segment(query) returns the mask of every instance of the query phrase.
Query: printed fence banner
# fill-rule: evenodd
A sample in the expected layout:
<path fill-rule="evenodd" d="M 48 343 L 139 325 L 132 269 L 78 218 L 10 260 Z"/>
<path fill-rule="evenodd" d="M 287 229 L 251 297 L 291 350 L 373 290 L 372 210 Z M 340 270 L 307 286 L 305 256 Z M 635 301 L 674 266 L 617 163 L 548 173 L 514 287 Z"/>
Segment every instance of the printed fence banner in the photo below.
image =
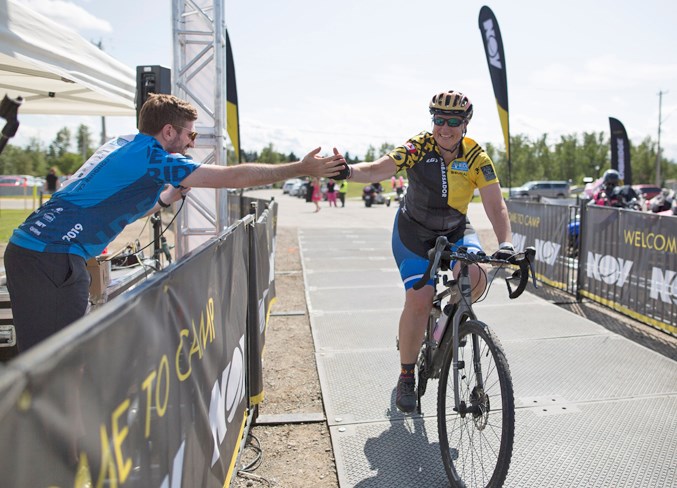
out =
<path fill-rule="evenodd" d="M 567 290 L 575 284 L 575 277 L 571 269 L 571 260 L 568 255 L 568 229 L 571 213 L 570 207 L 565 205 L 550 205 L 532 202 L 524 202 L 517 200 L 511 200 L 507 202 L 513 235 L 513 243 L 516 249 L 521 251 L 532 245 L 536 249 L 535 262 L 535 269 L 538 279 L 554 287 Z"/>
<path fill-rule="evenodd" d="M 648 324 L 673 334 L 677 334 L 677 217 L 598 206 L 587 206 L 580 252 L 580 266 L 579 293 L 584 296 Z"/>
<path fill-rule="evenodd" d="M 248 369 L 250 373 L 249 391 L 251 404 L 260 404 L 264 398 L 262 363 L 265 344 L 265 337 L 270 311 L 275 299 L 274 263 L 275 247 L 275 238 L 278 206 L 274 201 L 266 203 L 259 200 L 257 207 L 258 216 L 255 227 L 255 233 L 250 236 L 250 270 L 254 271 L 250 278 L 250 313 L 248 317 L 249 327 L 250 348 L 252 352 Z"/>
<path fill-rule="evenodd" d="M 247 418 L 246 368 L 247 362 L 246 334 L 249 249 L 244 225 L 238 225 L 190 253 L 137 288 L 122 295 L 9 363 L 0 373 L 0 462 L 3 487 L 84 487 L 88 486 L 149 487 L 200 487 L 219 488 L 229 486 Z"/>

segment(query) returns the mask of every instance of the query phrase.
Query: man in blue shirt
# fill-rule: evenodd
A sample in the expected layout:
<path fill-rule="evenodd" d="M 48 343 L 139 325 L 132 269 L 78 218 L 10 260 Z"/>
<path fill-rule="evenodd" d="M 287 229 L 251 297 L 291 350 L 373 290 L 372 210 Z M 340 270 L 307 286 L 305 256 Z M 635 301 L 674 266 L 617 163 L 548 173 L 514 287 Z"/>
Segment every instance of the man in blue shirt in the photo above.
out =
<path fill-rule="evenodd" d="M 339 173 L 346 160 L 334 150 L 332 157 L 318 157 L 319 147 L 297 162 L 275 165 L 251 163 L 230 167 L 198 164 L 185 155 L 194 144 L 197 134 L 193 128 L 198 112 L 192 105 L 171 95 L 150 95 L 139 113 L 139 134 L 117 138 L 100 147 L 48 202 L 32 214 L 14 231 L 6 250 L 4 260 L 19 350 L 25 350 L 84 315 L 87 309 L 90 278 L 86 268 L 86 260 L 99 254 L 130 223 L 137 219 L 154 213 L 180 199 L 190 187 L 229 188 L 247 188 L 299 176 L 331 177 Z"/>

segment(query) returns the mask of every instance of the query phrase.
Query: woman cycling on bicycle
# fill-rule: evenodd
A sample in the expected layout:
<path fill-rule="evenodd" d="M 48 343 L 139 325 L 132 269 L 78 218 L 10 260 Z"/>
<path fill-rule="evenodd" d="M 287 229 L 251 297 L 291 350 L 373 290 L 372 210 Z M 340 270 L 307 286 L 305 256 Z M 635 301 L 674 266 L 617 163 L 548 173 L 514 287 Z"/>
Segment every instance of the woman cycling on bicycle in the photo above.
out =
<path fill-rule="evenodd" d="M 485 211 L 491 223 L 501 252 L 509 254 L 514 253 L 509 217 L 494 166 L 490 158 L 474 140 L 464 137 L 473 114 L 473 106 L 467 96 L 457 91 L 445 91 L 433 96 L 429 106 L 433 124 L 432 132 L 424 131 L 374 162 L 364 162 L 349 166 L 343 175 L 354 181 L 366 183 L 388 179 L 398 171 L 405 169 L 409 183 L 405 200 L 395 218 L 392 239 L 393 252 L 405 287 L 405 302 L 399 325 L 399 343 L 401 370 L 397 385 L 396 405 L 403 413 L 412 413 L 416 407 L 415 364 L 426 327 L 434 293 L 432 280 L 418 292 L 411 287 L 421 278 L 428 264 L 427 251 L 432 248 L 438 235 L 446 235 L 449 241 L 476 251 L 481 251 L 480 242 L 466 215 L 474 190 L 479 189 Z M 474 300 L 481 296 L 486 286 L 486 278 L 477 265 L 472 267 L 471 276 Z"/>

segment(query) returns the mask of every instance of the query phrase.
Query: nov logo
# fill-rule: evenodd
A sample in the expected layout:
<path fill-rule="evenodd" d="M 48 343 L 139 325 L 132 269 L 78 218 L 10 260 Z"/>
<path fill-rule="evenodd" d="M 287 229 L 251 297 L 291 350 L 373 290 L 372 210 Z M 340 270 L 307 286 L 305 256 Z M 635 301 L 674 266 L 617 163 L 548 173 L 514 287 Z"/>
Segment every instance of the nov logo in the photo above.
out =
<path fill-rule="evenodd" d="M 625 260 L 608 255 L 601 255 L 596 253 L 588 252 L 587 261 L 587 277 L 612 285 L 622 287 L 626 281 L 633 264 L 631 260 Z"/>
<path fill-rule="evenodd" d="M 550 266 L 554 265 L 557 258 L 561 249 L 561 245 L 550 241 L 546 241 L 538 239 L 535 239 L 536 254 L 535 259 L 538 261 L 546 262 L 545 263 Z"/>
<path fill-rule="evenodd" d="M 519 251 L 523 251 L 526 247 L 526 236 L 518 233 L 513 233 L 513 242 L 515 249 Z"/>
<path fill-rule="evenodd" d="M 651 280 L 650 297 L 653 299 L 657 299 L 659 295 L 661 300 L 666 303 L 672 303 L 677 304 L 677 275 L 676 271 L 666 270 L 664 275 L 663 271 L 659 268 L 653 266 Z"/>
<path fill-rule="evenodd" d="M 502 69 L 502 64 L 499 52 L 499 44 L 496 38 L 492 19 L 488 19 L 483 23 L 485 38 L 485 45 L 490 64 L 498 69 Z"/>

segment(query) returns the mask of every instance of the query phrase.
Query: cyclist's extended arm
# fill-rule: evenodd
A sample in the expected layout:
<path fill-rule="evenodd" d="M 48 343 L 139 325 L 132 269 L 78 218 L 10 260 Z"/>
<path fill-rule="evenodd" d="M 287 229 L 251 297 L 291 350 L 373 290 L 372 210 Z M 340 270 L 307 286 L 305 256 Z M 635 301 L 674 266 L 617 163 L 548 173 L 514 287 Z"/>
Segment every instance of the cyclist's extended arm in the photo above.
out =
<path fill-rule="evenodd" d="M 497 238 L 497 243 L 512 242 L 512 234 L 508 211 L 502 196 L 500 184 L 491 184 L 480 189 L 480 193 L 485 211 L 491 223 Z"/>
<path fill-rule="evenodd" d="M 369 183 L 380 181 L 388 179 L 397 172 L 397 167 L 395 161 L 387 155 L 385 155 L 375 161 L 371 162 L 364 162 L 350 165 L 351 171 L 350 181 Z"/>

